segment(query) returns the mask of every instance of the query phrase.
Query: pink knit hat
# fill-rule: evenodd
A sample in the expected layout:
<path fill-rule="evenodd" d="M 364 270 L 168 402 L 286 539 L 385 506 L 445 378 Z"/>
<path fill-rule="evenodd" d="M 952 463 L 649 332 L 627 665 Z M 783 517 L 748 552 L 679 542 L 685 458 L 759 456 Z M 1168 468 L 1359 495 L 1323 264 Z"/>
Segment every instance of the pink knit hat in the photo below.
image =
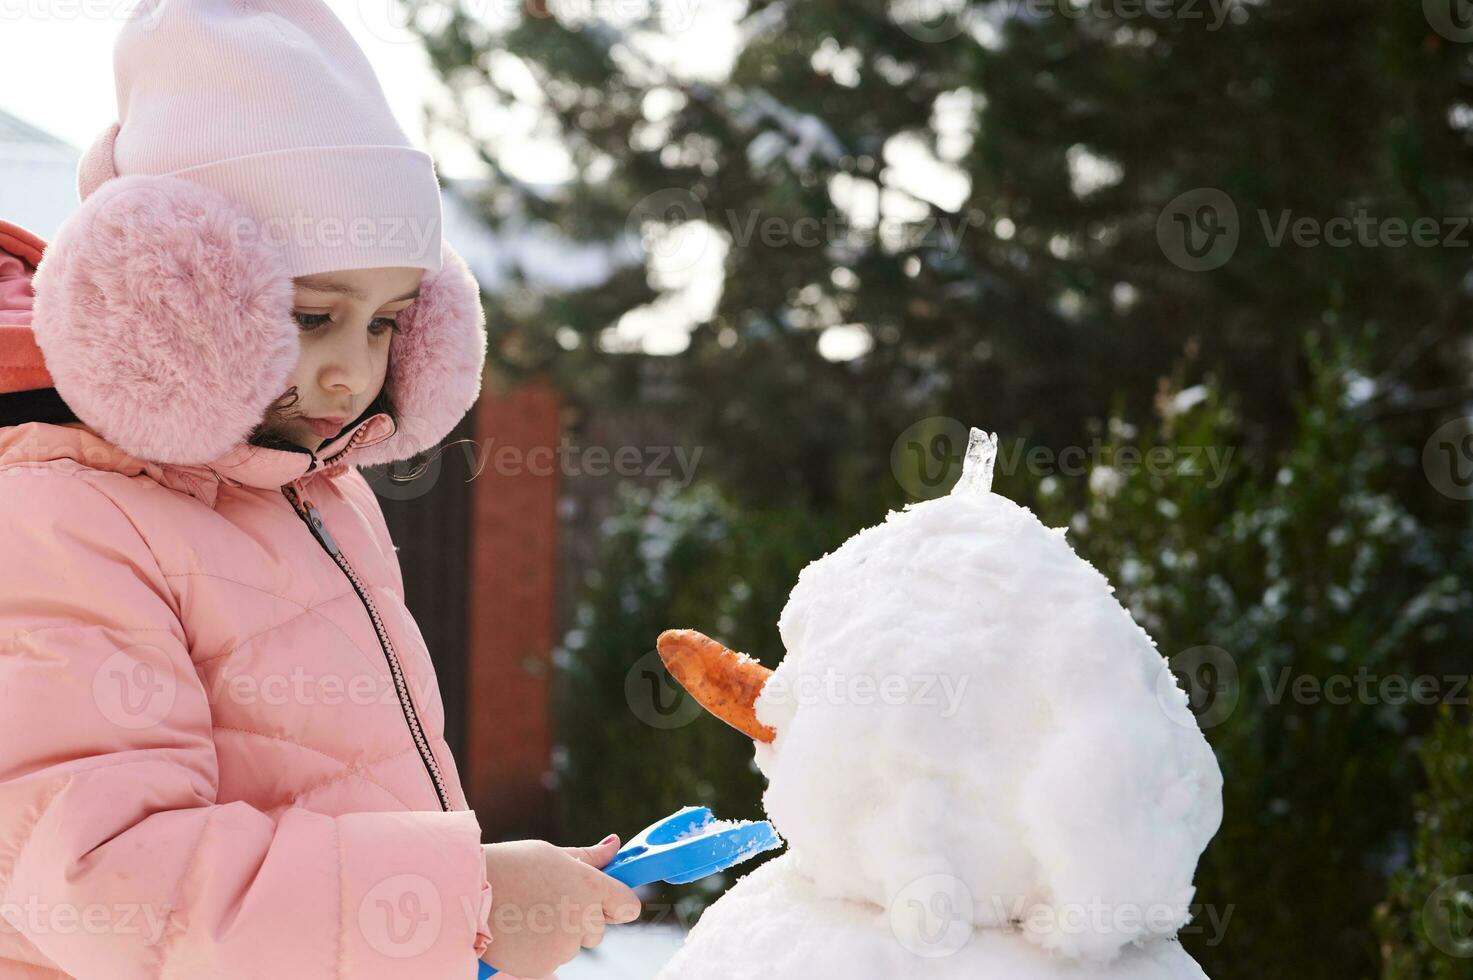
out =
<path fill-rule="evenodd" d="M 114 51 L 118 120 L 91 148 L 79 168 L 79 190 L 82 200 L 113 175 L 172 175 L 218 190 L 248 210 L 257 222 L 241 234 L 260 234 L 283 247 L 291 276 L 378 266 L 412 266 L 434 272 L 440 267 L 441 203 L 431 156 L 412 147 L 391 112 L 373 69 L 344 26 L 320 0 L 140 0 L 116 40 Z"/>
<path fill-rule="evenodd" d="M 390 350 L 389 385 L 396 425 L 392 438 L 354 450 L 354 466 L 400 461 L 431 448 L 451 431 L 478 397 L 486 352 L 485 322 L 479 287 L 465 263 L 442 236 L 439 189 L 430 156 L 407 145 L 365 57 L 322 0 L 140 0 L 115 44 L 119 119 L 91 147 L 78 167 L 81 206 L 63 222 L 35 270 L 32 332 L 59 394 L 82 421 L 112 443 L 138 458 L 166 463 L 207 464 L 235 451 L 283 391 L 300 352 L 292 279 L 319 272 L 388 266 L 425 268 L 417 300 L 404 312 Z"/>

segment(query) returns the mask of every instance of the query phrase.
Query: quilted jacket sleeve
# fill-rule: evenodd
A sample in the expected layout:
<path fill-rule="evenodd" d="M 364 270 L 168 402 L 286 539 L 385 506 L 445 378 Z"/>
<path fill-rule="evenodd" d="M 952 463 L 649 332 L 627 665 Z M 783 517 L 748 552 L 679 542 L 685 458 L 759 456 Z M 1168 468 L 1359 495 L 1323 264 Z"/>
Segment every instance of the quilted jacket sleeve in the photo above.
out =
<path fill-rule="evenodd" d="M 249 978 L 470 980 L 487 939 L 481 917 L 488 902 L 478 823 L 473 812 L 362 812 L 333 817 L 293 807 L 274 817 L 241 802 L 216 803 L 218 779 L 207 694 L 193 667 L 170 590 L 146 542 L 108 495 L 82 475 L 26 468 L 0 470 L 0 762 L 0 915 L 67 973 L 83 978 Z"/>

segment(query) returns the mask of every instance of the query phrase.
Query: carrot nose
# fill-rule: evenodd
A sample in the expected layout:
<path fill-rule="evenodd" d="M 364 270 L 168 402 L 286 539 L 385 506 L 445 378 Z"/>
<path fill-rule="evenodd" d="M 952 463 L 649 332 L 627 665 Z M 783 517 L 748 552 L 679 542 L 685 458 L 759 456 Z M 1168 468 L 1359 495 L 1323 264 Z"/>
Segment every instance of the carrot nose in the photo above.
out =
<path fill-rule="evenodd" d="M 772 743 L 776 731 L 758 721 L 755 712 L 755 702 L 772 671 L 747 655 L 736 652 L 695 630 L 677 629 L 664 631 L 657 640 L 657 649 L 669 672 L 704 707 L 713 715 L 757 741 Z"/>

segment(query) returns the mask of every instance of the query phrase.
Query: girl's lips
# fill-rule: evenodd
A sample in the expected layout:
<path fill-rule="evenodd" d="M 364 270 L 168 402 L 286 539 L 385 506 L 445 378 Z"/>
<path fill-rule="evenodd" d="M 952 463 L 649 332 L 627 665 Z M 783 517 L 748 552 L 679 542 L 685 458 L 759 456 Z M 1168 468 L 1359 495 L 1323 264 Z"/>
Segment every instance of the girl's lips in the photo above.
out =
<path fill-rule="evenodd" d="M 341 430 L 347 418 L 306 418 L 306 423 L 314 433 L 324 438 L 333 436 Z"/>

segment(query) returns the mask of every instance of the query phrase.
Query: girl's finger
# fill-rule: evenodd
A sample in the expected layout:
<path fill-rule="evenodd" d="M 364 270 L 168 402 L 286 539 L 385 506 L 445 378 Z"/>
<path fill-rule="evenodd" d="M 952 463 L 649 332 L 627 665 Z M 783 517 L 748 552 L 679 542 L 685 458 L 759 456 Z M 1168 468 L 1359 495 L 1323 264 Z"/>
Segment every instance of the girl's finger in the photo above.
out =
<path fill-rule="evenodd" d="M 630 922 L 638 918 L 642 904 L 636 892 L 626 885 L 612 878 L 605 876 L 602 902 L 605 918 L 609 923 L 620 924 Z"/>
<path fill-rule="evenodd" d="M 618 852 L 620 844 L 619 837 L 612 833 L 602 841 L 590 847 L 564 847 L 564 851 L 577 860 L 596 869 L 601 869 L 609 863 Z"/>

